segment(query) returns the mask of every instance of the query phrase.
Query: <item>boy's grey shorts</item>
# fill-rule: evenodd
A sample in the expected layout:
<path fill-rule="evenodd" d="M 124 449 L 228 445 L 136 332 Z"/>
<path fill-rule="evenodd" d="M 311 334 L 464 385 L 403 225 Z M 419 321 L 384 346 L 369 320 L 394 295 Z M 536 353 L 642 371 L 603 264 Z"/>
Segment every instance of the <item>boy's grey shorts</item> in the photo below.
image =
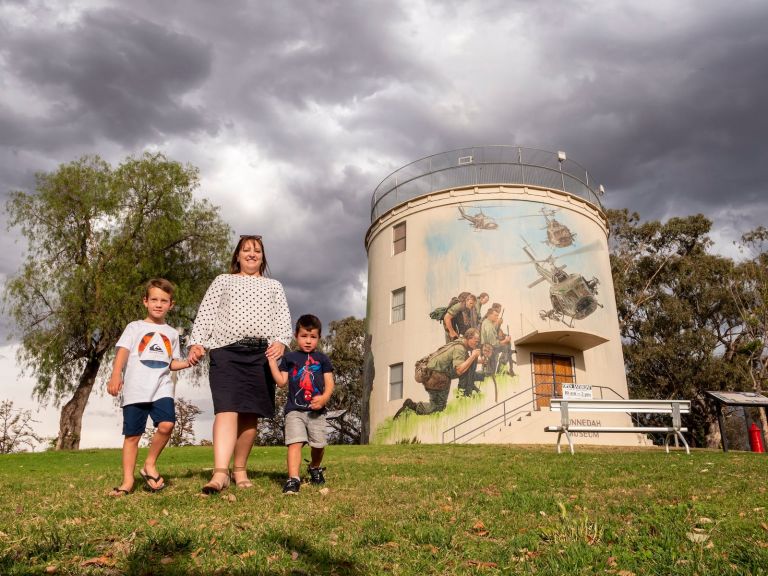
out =
<path fill-rule="evenodd" d="M 307 443 L 313 448 L 323 448 L 327 445 L 326 430 L 326 414 L 312 411 L 305 412 L 303 411 L 292 411 L 285 415 L 285 444 L 288 445 L 298 443 Z"/>

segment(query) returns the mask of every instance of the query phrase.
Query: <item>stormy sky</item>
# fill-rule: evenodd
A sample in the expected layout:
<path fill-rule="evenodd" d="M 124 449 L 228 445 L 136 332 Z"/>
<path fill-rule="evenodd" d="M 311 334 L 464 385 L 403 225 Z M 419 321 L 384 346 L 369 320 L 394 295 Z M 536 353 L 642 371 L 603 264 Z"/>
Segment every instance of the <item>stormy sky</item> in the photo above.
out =
<path fill-rule="evenodd" d="M 768 3 L 761 1 L 662 0 L 645 2 L 484 0 L 480 1 L 251 1 L 157 0 L 64 2 L 0 0 L 0 192 L 4 206 L 9 190 L 33 190 L 35 173 L 95 152 L 114 165 L 131 155 L 154 150 L 200 168 L 202 184 L 197 194 L 220 206 L 223 217 L 237 233 L 262 233 L 273 275 L 284 283 L 293 315 L 314 311 L 326 323 L 349 315 L 364 316 L 367 264 L 363 238 L 369 224 L 371 192 L 388 173 L 414 160 L 439 152 L 480 144 L 510 144 L 563 152 L 594 174 L 605 187 L 604 205 L 639 212 L 644 220 L 703 213 L 715 222 L 712 237 L 721 252 L 734 256 L 732 241 L 768 218 L 768 197 L 764 189 L 768 152 L 768 116 L 763 109 L 768 93 Z M 26 245 L 1 215 L 0 281 L 17 271 Z M 0 400 L 19 387 L 15 381 L 0 381 Z"/>

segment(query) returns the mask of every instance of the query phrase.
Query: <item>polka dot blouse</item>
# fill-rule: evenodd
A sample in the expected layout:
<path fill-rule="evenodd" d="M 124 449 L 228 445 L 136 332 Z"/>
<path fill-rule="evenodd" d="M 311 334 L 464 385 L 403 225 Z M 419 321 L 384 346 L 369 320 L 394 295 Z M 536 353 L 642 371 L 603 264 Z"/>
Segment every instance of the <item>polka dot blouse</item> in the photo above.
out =
<path fill-rule="evenodd" d="M 290 313 L 284 291 L 280 282 L 274 279 L 257 276 L 248 276 L 236 274 L 223 274 L 216 277 L 208 289 L 199 307 L 190 338 L 189 345 L 200 344 L 209 349 L 222 347 L 247 337 L 266 337 L 270 344 L 276 340 L 289 347 L 292 337 Z"/>

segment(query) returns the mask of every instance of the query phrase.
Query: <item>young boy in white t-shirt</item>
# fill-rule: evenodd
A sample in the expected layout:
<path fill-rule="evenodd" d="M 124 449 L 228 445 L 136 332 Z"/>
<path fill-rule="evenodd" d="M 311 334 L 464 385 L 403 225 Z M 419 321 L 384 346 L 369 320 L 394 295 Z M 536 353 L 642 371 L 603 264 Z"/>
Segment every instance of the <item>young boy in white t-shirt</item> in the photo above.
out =
<path fill-rule="evenodd" d="M 143 303 L 147 310 L 147 318 L 132 322 L 126 328 L 116 344 L 117 352 L 107 390 L 111 395 L 116 396 L 122 391 L 123 428 L 124 441 L 122 454 L 123 479 L 121 485 L 113 489 L 109 496 L 124 496 L 132 492 L 134 485 L 134 472 L 137 459 L 139 441 L 146 428 L 147 418 L 151 415 L 155 429 L 146 459 L 140 473 L 149 491 L 156 492 L 165 488 L 165 484 L 156 467 L 156 461 L 170 438 L 175 422 L 174 385 L 169 371 L 184 369 L 191 365 L 189 361 L 180 359 L 179 333 L 165 323 L 165 316 L 174 304 L 173 297 L 174 285 L 166 279 L 158 278 L 147 282 Z"/>

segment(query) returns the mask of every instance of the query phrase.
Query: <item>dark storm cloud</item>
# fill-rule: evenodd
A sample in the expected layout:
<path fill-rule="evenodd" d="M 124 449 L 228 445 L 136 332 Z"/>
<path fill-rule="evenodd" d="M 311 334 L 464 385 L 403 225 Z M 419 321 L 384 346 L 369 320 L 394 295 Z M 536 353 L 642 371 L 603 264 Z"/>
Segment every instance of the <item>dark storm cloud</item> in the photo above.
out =
<path fill-rule="evenodd" d="M 374 2 L 258 3 L 259 10 L 237 10 L 232 31 L 216 43 L 220 57 L 231 62 L 237 73 L 225 72 L 226 79 L 211 87 L 211 95 L 221 103 L 222 112 L 259 144 L 260 149 L 270 156 L 299 163 L 316 161 L 321 165 L 355 140 L 358 135 L 353 132 L 340 133 L 336 141 L 327 141 L 327 134 L 317 132 L 305 122 L 314 115 L 345 114 L 356 115 L 358 110 L 394 84 L 405 82 L 416 86 L 436 81 L 437 74 L 410 54 L 399 37 L 406 16 L 396 3 L 378 1 Z M 375 147 L 387 144 L 384 140 L 366 143 Z M 381 110 L 380 114 L 390 114 L 396 110 Z"/>
<path fill-rule="evenodd" d="M 293 180 L 287 183 L 286 202 L 294 202 L 305 206 L 306 212 L 302 215 L 286 212 L 281 224 L 284 233 L 269 248 L 270 267 L 273 274 L 284 284 L 293 318 L 305 313 L 315 313 L 325 323 L 351 315 L 362 316 L 365 308 L 364 296 L 365 292 L 364 278 L 361 274 L 367 266 L 364 238 L 369 222 L 371 192 L 369 186 L 371 175 L 363 173 L 355 166 L 346 166 L 337 179 L 312 181 Z"/>
<path fill-rule="evenodd" d="M 18 115 L 18 122 L 23 128 L 10 129 L 2 139 L 2 144 L 19 147 L 69 147 L 76 143 L 97 143 L 102 137 L 130 147 L 169 137 L 216 129 L 216 124 L 206 117 L 203 108 L 184 102 L 184 96 L 200 86 L 210 73 L 211 57 L 209 49 L 198 40 L 173 31 L 123 10 L 107 9 L 85 14 L 76 24 L 38 31 L 33 28 L 11 29 L 4 42 L 5 50 L 13 56 L 5 60 L 5 72 L 18 78 L 34 96 L 47 101 L 47 110 L 36 116 Z"/>
<path fill-rule="evenodd" d="M 698 3 L 688 25 L 637 14 L 632 19 L 633 29 L 611 27 L 562 29 L 557 43 L 549 44 L 544 59 L 558 63 L 549 72 L 570 70 L 568 98 L 552 109 L 550 123 L 565 126 L 558 131 L 563 146 L 578 153 L 578 161 L 597 170 L 610 193 L 606 199 L 610 205 L 638 210 L 644 218 L 662 218 L 699 212 L 710 213 L 729 202 L 755 202 L 760 198 L 765 178 L 761 169 L 768 154 L 764 139 L 768 122 L 761 110 L 768 87 L 768 61 L 758 55 L 768 53 L 768 35 L 763 24 L 768 18 L 768 4 L 747 2 L 725 12 L 720 4 Z"/>

